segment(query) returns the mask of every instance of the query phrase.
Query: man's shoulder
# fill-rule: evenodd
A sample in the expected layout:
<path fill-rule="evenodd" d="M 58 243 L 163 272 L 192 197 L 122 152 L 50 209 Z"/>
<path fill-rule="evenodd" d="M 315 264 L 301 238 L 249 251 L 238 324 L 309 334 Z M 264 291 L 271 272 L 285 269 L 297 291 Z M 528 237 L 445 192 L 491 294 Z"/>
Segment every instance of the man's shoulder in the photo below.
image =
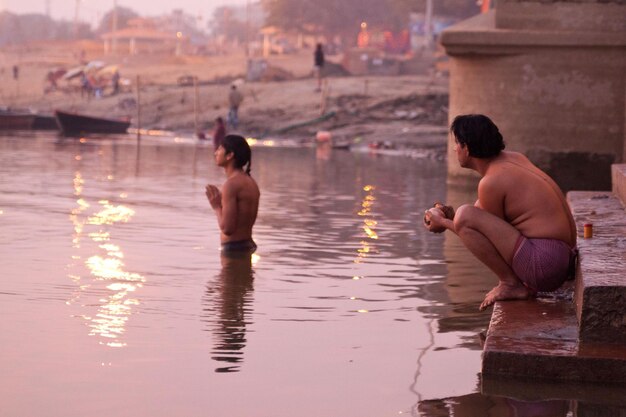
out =
<path fill-rule="evenodd" d="M 231 191 L 237 191 L 247 189 L 254 189 L 258 190 L 258 186 L 255 180 L 249 175 L 244 174 L 242 175 L 236 175 L 232 177 L 227 179 L 224 184 L 224 188 L 228 187 Z"/>
<path fill-rule="evenodd" d="M 499 172 L 495 172 L 489 173 L 482 177 L 479 182 L 478 186 L 479 190 L 483 190 L 488 189 L 492 191 L 499 188 L 503 188 L 507 182 L 507 178 Z"/>

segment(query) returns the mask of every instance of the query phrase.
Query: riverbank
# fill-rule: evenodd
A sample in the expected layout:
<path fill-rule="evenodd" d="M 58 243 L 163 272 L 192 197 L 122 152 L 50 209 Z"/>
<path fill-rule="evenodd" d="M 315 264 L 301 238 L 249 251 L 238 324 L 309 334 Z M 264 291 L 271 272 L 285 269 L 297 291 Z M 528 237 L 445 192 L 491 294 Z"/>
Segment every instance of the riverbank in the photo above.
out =
<path fill-rule="evenodd" d="M 39 112 L 51 112 L 57 109 L 110 117 L 131 117 L 133 127 L 173 131 L 191 135 L 199 131 L 210 134 L 214 118 L 228 114 L 227 97 L 231 83 L 237 84 L 244 95 L 238 132 L 253 137 L 278 139 L 287 138 L 312 142 L 318 130 L 330 131 L 336 141 L 366 144 L 378 148 L 445 147 L 448 97 L 448 81 L 445 75 L 435 73 L 393 76 L 327 76 L 321 92 L 316 91 L 316 81 L 312 76 L 312 52 L 304 50 L 296 54 L 269 57 L 268 64 L 274 81 L 245 82 L 246 58 L 242 52 L 224 56 L 182 57 L 103 57 L 96 49 L 80 44 L 64 49 L 47 45 L 34 46 L 19 51 L 3 50 L 2 55 L 0 81 L 1 90 L 0 105 L 12 107 L 28 107 Z M 105 88 L 103 98 L 81 96 L 76 80 L 71 82 L 60 80 L 58 90 L 44 94 L 45 78 L 48 71 L 59 67 L 70 68 L 78 64 L 75 49 L 88 50 L 86 60 L 98 60 L 117 66 L 127 85 L 120 94 L 113 95 Z M 196 77 L 198 85 L 179 85 L 180 77 Z M 19 79 L 13 79 L 10 69 L 14 64 L 20 67 Z M 341 56 L 330 56 L 329 63 L 336 64 L 341 60 Z"/>

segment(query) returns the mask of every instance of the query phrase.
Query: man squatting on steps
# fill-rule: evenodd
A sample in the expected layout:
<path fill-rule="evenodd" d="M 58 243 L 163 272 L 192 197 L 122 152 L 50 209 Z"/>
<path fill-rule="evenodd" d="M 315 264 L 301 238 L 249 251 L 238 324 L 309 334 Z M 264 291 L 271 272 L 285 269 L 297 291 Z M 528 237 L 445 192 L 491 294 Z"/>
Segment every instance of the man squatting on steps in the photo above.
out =
<path fill-rule="evenodd" d="M 446 218 L 443 211 L 437 208 L 427 210 L 424 219 L 425 226 L 430 232 L 441 233 L 447 229 L 457 234 L 465 246 L 483 263 L 496 274 L 499 280 L 498 285 L 488 292 L 480 306 L 481 311 L 498 300 L 525 299 L 539 292 L 554 291 L 573 275 L 576 259 L 576 225 L 563 193 L 555 182 L 520 153 L 504 151 L 505 146 L 503 138 L 496 125 L 485 115 L 459 115 L 451 124 L 450 133 L 455 141 L 454 149 L 461 167 L 475 170 L 481 177 L 478 187 L 478 199 L 474 205 L 461 205 L 452 218 Z"/>

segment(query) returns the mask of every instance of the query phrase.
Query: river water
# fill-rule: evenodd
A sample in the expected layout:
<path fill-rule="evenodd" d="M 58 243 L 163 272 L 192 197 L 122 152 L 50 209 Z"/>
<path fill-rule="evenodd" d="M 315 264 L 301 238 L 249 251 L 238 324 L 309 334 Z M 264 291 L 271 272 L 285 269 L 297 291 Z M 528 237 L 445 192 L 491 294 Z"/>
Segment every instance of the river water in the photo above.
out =
<path fill-rule="evenodd" d="M 566 399 L 542 398 L 539 393 L 526 398 L 484 392 L 480 378 L 481 332 L 487 328 L 491 313 L 476 310 L 485 292 L 495 284 L 495 277 L 469 256 L 454 237 L 428 234 L 421 225 L 422 211 L 437 200 L 458 203 L 473 200 L 472 190 L 446 188 L 446 163 L 417 158 L 259 143 L 254 144 L 252 171 L 263 193 L 254 237 L 260 249 L 249 259 L 231 259 L 220 256 L 218 225 L 203 192 L 206 184 L 224 182 L 223 172 L 214 165 L 211 145 L 181 138 L 143 138 L 139 147 L 133 138 L 66 140 L 44 135 L 0 136 L 0 375 L 1 417 L 54 416 L 215 416 L 219 417 L 338 416 L 573 416 L 581 407 Z"/>

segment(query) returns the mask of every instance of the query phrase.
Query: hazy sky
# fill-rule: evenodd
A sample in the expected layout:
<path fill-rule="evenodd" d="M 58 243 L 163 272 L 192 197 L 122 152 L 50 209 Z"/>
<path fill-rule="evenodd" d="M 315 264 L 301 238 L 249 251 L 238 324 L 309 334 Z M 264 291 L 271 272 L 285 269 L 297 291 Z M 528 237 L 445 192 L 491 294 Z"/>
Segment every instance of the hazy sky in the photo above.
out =
<path fill-rule="evenodd" d="M 182 8 L 185 12 L 196 16 L 200 15 L 205 22 L 211 18 L 214 8 L 221 5 L 240 5 L 245 4 L 247 0 L 124 0 L 117 0 L 117 6 L 130 8 L 142 15 L 158 15 L 171 12 L 174 8 Z M 6 10 L 18 14 L 35 12 L 40 13 L 46 13 L 47 4 L 49 4 L 51 18 L 73 20 L 76 10 L 77 0 L 0 0 L 0 10 Z M 79 19 L 94 24 L 98 22 L 104 13 L 112 9 L 115 0 L 78 0 L 78 11 Z"/>

